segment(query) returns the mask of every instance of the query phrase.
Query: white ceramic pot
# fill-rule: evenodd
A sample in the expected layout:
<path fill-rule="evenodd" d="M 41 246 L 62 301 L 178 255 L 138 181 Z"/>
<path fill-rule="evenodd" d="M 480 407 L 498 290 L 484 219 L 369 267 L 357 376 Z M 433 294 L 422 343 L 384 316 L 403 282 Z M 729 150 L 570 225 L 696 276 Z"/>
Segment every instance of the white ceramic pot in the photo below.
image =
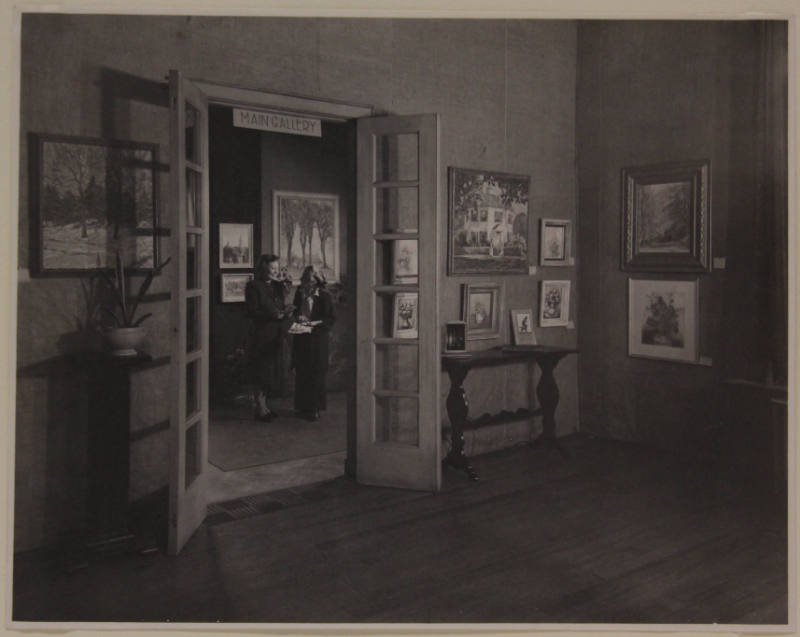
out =
<path fill-rule="evenodd" d="M 112 355 L 122 357 L 133 356 L 137 356 L 137 348 L 141 343 L 145 335 L 145 331 L 143 327 L 128 327 L 124 328 L 112 328 L 106 331 L 106 337 L 111 347 Z"/>

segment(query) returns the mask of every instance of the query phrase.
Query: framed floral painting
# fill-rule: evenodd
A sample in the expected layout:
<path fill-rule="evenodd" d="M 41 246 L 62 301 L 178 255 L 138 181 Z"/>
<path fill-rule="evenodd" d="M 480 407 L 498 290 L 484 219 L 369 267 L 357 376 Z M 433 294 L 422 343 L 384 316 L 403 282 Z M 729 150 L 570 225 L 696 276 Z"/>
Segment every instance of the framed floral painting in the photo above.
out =
<path fill-rule="evenodd" d="M 462 284 L 462 320 L 467 324 L 467 340 L 476 340 L 496 338 L 500 337 L 500 318 L 502 310 L 502 289 L 499 284 L 493 283 L 469 284 Z"/>
<path fill-rule="evenodd" d="M 569 325 L 569 316 L 570 294 L 571 282 L 568 280 L 559 280 L 555 281 L 542 281 L 540 291 L 540 301 L 539 324 L 542 327 L 565 326 Z"/>

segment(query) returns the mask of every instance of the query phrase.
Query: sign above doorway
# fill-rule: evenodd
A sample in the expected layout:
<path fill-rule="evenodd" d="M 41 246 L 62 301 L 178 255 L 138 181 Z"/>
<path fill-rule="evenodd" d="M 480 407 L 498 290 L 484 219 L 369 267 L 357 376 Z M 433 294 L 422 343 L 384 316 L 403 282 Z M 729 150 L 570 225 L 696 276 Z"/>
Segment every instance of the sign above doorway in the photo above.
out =
<path fill-rule="evenodd" d="M 233 108 L 233 120 L 234 126 L 281 133 L 310 136 L 321 137 L 321 120 L 316 118 L 310 118 L 276 112 L 250 110 Z"/>

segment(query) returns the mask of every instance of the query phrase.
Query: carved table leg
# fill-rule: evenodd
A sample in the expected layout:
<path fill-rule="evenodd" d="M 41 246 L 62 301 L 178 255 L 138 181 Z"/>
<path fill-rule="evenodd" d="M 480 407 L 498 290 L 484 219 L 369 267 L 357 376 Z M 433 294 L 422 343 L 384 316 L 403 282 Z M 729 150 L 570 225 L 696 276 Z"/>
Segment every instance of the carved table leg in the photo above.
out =
<path fill-rule="evenodd" d="M 559 400 L 559 390 L 553 375 L 553 371 L 561 357 L 547 356 L 537 360 L 542 373 L 536 391 L 542 410 L 542 433 L 533 441 L 532 445 L 537 446 L 541 444 L 555 447 L 563 456 L 568 457 L 568 453 L 558 441 L 555 435 L 556 426 L 554 414 Z"/>
<path fill-rule="evenodd" d="M 451 450 L 443 461 L 444 464 L 466 472 L 470 480 L 479 480 L 464 452 L 464 427 L 467 421 L 468 405 L 462 383 L 466 376 L 467 368 L 452 368 L 448 370 L 451 386 L 446 402 L 446 406 L 451 425 Z"/>

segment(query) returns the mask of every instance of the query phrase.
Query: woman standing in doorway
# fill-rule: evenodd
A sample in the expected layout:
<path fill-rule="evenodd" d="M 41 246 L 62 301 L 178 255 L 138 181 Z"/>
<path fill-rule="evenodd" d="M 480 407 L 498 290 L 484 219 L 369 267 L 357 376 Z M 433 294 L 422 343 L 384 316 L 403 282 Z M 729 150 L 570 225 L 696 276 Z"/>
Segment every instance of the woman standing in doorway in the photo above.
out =
<path fill-rule="evenodd" d="M 281 349 L 294 308 L 285 304 L 284 296 L 292 281 L 285 278 L 279 278 L 279 256 L 266 254 L 260 257 L 256 266 L 254 280 L 248 282 L 245 291 L 245 303 L 248 316 L 251 320 L 251 328 L 248 352 L 254 389 L 255 419 L 270 423 L 277 415 L 267 404 L 268 397 L 273 396 L 280 384 L 282 374 L 281 363 Z"/>
<path fill-rule="evenodd" d="M 294 300 L 295 312 L 295 320 L 302 325 L 310 326 L 310 332 L 293 335 L 293 364 L 296 373 L 295 394 L 295 410 L 308 419 L 314 421 L 319 419 L 319 412 L 326 409 L 326 378 L 328 366 L 328 355 L 329 333 L 335 319 L 332 297 L 325 289 L 326 281 L 312 264 L 304 269 Z"/>

